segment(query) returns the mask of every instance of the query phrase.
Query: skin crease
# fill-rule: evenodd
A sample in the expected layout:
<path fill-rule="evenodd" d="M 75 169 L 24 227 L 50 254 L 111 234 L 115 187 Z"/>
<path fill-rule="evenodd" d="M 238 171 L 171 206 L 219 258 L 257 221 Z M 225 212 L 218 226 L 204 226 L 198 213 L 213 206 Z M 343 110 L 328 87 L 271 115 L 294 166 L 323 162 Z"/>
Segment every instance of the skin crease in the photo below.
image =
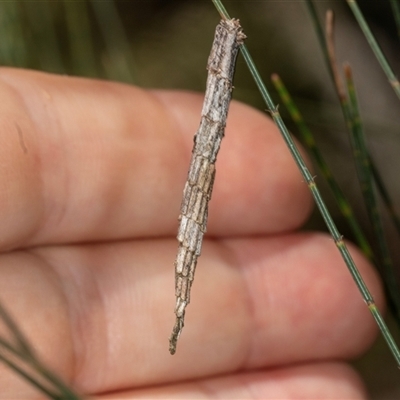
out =
<path fill-rule="evenodd" d="M 168 354 L 168 338 L 174 322 L 173 263 L 176 252 L 177 216 L 202 103 L 202 95 L 175 91 L 148 91 L 126 85 L 5 68 L 0 70 L 0 157 L 0 219 L 0 299 L 19 324 L 39 356 L 68 383 L 91 398 L 116 399 L 156 398 L 327 399 L 361 399 L 367 397 L 361 380 L 345 362 L 365 352 L 376 336 L 376 327 L 330 237 L 320 233 L 294 231 L 308 218 L 312 205 L 310 195 L 276 128 L 266 115 L 237 102 L 231 104 L 226 133 L 217 163 L 217 175 L 210 207 L 208 232 L 199 261 L 184 330 L 174 357 Z M 0 399 L 38 399 L 38 392 L 0 364 Z M 352 245 L 351 252 L 379 306 L 383 307 L 382 288 L 374 270 Z"/>

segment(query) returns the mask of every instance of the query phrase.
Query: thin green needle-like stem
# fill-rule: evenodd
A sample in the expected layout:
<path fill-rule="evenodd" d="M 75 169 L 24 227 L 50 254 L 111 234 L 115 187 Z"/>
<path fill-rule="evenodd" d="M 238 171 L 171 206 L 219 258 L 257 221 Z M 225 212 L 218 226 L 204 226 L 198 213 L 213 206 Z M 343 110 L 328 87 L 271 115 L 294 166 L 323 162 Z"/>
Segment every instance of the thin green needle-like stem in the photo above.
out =
<path fill-rule="evenodd" d="M 4 338 L 0 336 L 0 347 L 0 351 L 4 351 L 10 352 L 14 355 L 18 357 L 22 360 L 26 360 L 29 359 L 30 356 L 25 353 L 20 349 L 16 348 L 5 339 Z M 4 349 L 2 350 L 1 349 L 2 347 Z"/>
<path fill-rule="evenodd" d="M 372 159 L 370 157 L 370 162 L 371 170 L 374 180 L 381 195 L 386 207 L 393 222 L 400 236 L 400 218 L 396 210 L 393 202 L 390 195 L 387 191 L 379 172 L 376 167 Z"/>
<path fill-rule="evenodd" d="M 390 0 L 390 2 L 392 9 L 396 25 L 399 39 L 400 39 L 400 2 L 397 0 Z"/>
<path fill-rule="evenodd" d="M 105 61 L 104 65 L 109 75 L 109 79 L 117 80 L 130 83 L 134 82 L 134 78 L 133 69 L 135 64 L 130 44 L 124 29 L 123 24 L 117 11 L 115 1 L 104 1 L 90 0 L 106 44 L 108 58 Z"/>
<path fill-rule="evenodd" d="M 48 389 L 38 381 L 12 361 L 10 360 L 5 356 L 0 353 L 0 361 L 1 361 L 29 382 L 40 391 L 48 397 L 52 399 L 60 399 L 59 395 L 53 392 Z"/>
<path fill-rule="evenodd" d="M 285 105 L 291 117 L 298 129 L 302 140 L 309 149 L 315 161 L 331 189 L 341 213 L 345 218 L 352 231 L 359 246 L 365 255 L 371 260 L 373 259 L 373 252 L 364 234 L 355 217 L 352 207 L 338 184 L 322 154 L 318 148 L 312 133 L 303 118 L 300 112 L 282 81 L 278 75 L 274 74 L 271 78 L 282 101 Z"/>
<path fill-rule="evenodd" d="M 326 43 L 329 59 L 329 67 L 332 72 L 333 79 L 338 96 L 349 133 L 354 151 L 358 177 L 360 182 L 366 206 L 378 243 L 380 251 L 380 263 L 383 267 L 383 273 L 385 285 L 391 301 L 394 306 L 396 319 L 398 317 L 399 303 L 400 301 L 393 271 L 393 267 L 384 236 L 379 233 L 384 231 L 377 219 L 380 219 L 373 193 L 372 185 L 371 172 L 366 173 L 364 170 L 370 164 L 368 171 L 377 171 L 369 154 L 365 160 L 360 160 L 360 152 L 354 142 L 354 137 L 359 137 L 362 130 L 361 122 L 356 104 L 355 91 L 352 91 L 352 105 L 349 101 L 348 95 L 339 73 L 336 59 L 333 30 L 334 17 L 333 12 L 329 10 L 326 15 Z M 381 179 L 378 185 L 384 199 L 389 197 Z"/>
<path fill-rule="evenodd" d="M 74 74 L 89 76 L 98 76 L 96 59 L 94 45 L 92 38 L 90 26 L 90 21 L 88 13 L 88 6 L 87 1 L 73 2 L 69 0 L 64 0 L 65 15 L 67 24 L 68 35 L 71 59 Z"/>
<path fill-rule="evenodd" d="M 53 9 L 50 5 L 50 2 L 29 2 L 22 2 L 29 21 L 29 25 L 33 33 L 33 41 L 31 45 L 35 49 L 40 67 L 44 70 L 59 73 L 66 73 L 66 71 L 60 47 L 60 43 L 57 37 L 56 31 L 55 20 L 52 13 Z"/>
<path fill-rule="evenodd" d="M 61 394 L 59 398 L 62 399 L 76 400 L 80 400 L 82 398 L 75 393 L 59 378 L 49 370 L 39 363 L 36 363 L 32 365 L 38 372 L 50 382 L 59 390 Z"/>
<path fill-rule="evenodd" d="M 29 53 L 27 43 L 24 36 L 24 25 L 21 11 L 22 7 L 21 2 L 0 2 L 0 35 L 1 39 L 0 44 L 0 65 L 7 65 L 19 67 L 25 67 L 29 65 Z"/>
<path fill-rule="evenodd" d="M 370 160 L 365 141 L 365 137 L 359 113 L 358 104 L 351 67 L 346 63 L 344 70 L 351 109 L 352 118 L 351 142 L 353 147 L 357 170 L 362 191 L 369 217 L 379 249 L 381 262 L 383 270 L 384 279 L 392 301 L 394 302 L 396 312 L 398 313 L 400 309 L 400 296 L 397 287 L 393 264 L 385 236 L 382 219 L 380 215 L 372 178 L 372 174 Z M 399 313 L 396 318 L 400 318 Z"/>
<path fill-rule="evenodd" d="M 335 51 L 333 28 L 334 20 L 334 16 L 332 11 L 328 10 L 326 14 L 326 42 L 328 57 L 328 67 L 332 74 L 333 80 L 343 114 L 348 130 L 350 136 L 352 135 L 352 131 L 356 125 L 353 122 L 353 116 L 346 91 L 338 70 Z M 370 154 L 368 155 L 371 169 L 375 182 L 394 224 L 400 233 L 400 219 L 395 209 L 389 194 L 380 176 L 377 168 Z"/>
<path fill-rule="evenodd" d="M 334 42 L 334 14 L 331 9 L 326 12 L 326 22 L 325 26 L 326 34 L 326 39 L 325 44 L 327 51 L 328 56 L 327 61 L 327 66 L 331 73 L 335 87 L 342 109 L 343 115 L 349 129 L 351 129 L 351 115 L 350 108 L 347 97 L 344 85 L 341 79 L 337 64 L 336 57 L 335 47 Z"/>
<path fill-rule="evenodd" d="M 48 369 L 37 359 L 28 342 L 11 317 L 0 303 L 0 318 L 8 328 L 16 343 L 14 346 L 0 336 L 0 360 L 5 363 L 31 382 L 40 390 L 46 393 L 38 382 L 5 355 L 4 352 L 9 353 L 34 370 L 42 379 L 46 380 L 48 384 L 53 386 L 61 394 L 51 398 L 70 399 L 80 399 L 65 383 Z"/>
<path fill-rule="evenodd" d="M 60 386 L 52 380 L 47 378 L 36 365 L 39 364 L 31 355 L 26 353 L 20 349 L 16 349 L 4 339 L 0 337 L 0 361 L 2 361 L 12 369 L 49 397 L 53 399 L 74 399 L 79 400 L 80 398 L 68 389 L 68 392 L 65 391 L 63 386 Z M 24 363 L 25 367 L 31 367 L 36 374 L 48 381 L 49 385 L 54 385 L 57 390 L 61 392 L 62 396 L 56 394 L 42 384 L 38 379 L 34 377 L 23 368 L 13 361 L 4 353 L 11 353 L 11 357 L 19 359 L 20 363 Z M 68 396 L 64 396 L 65 393 Z"/>
<path fill-rule="evenodd" d="M 346 1 L 353 13 L 368 42 L 378 61 L 385 73 L 388 79 L 390 84 L 395 92 L 398 98 L 400 99 L 400 84 L 397 78 L 393 72 L 382 51 L 379 46 L 370 29 L 364 17 L 355 0 L 346 0 Z"/>
<path fill-rule="evenodd" d="M 24 357 L 30 357 L 30 358 L 34 357 L 33 352 L 29 344 L 22 333 L 19 329 L 16 324 L 11 317 L 4 308 L 0 302 L 0 318 L 5 324 L 8 328 L 12 334 L 17 343 L 20 352 L 26 356 Z"/>
<path fill-rule="evenodd" d="M 230 19 L 230 17 L 226 9 L 221 1 L 217 0 L 212 0 L 212 1 L 214 5 L 221 17 L 221 18 L 226 19 Z"/>
<path fill-rule="evenodd" d="M 273 119 L 280 131 L 297 165 L 313 196 L 319 210 L 333 238 L 335 243 L 351 274 L 359 290 L 371 313 L 379 327 L 396 361 L 398 366 L 400 366 L 400 353 L 394 340 L 383 319 L 379 310 L 376 305 L 372 296 L 357 268 L 335 224 L 330 215 L 311 174 L 289 133 L 279 113 L 278 109 L 273 102 L 249 53 L 245 44 L 242 44 L 240 48 L 246 63 L 253 77 Z M 222 17 L 226 19 L 230 19 L 229 15 L 223 6 L 220 0 L 212 0 Z"/>
<path fill-rule="evenodd" d="M 80 400 L 81 398 L 76 394 L 63 382 L 55 375 L 46 368 L 34 357 L 21 351 L 21 349 L 16 349 L 4 339 L 0 337 L 0 361 L 2 361 L 30 382 L 40 390 L 52 398 L 57 399 L 61 399 Z M 49 386 L 53 386 L 61 395 L 56 395 L 44 386 L 35 378 L 4 354 L 5 351 L 12 354 L 14 358 L 16 357 L 20 362 L 24 364 L 26 368 L 30 368 L 39 376 L 48 383 Z M 48 394 L 52 393 L 51 396 Z"/>
<path fill-rule="evenodd" d="M 318 38 L 319 43 L 323 53 L 326 64 L 326 65 L 330 65 L 329 61 L 329 57 L 324 31 L 319 21 L 318 15 L 316 9 L 312 0 L 305 0 L 314 28 Z M 330 68 L 328 68 L 328 72 L 330 73 L 332 80 L 333 78 L 333 74 Z"/>

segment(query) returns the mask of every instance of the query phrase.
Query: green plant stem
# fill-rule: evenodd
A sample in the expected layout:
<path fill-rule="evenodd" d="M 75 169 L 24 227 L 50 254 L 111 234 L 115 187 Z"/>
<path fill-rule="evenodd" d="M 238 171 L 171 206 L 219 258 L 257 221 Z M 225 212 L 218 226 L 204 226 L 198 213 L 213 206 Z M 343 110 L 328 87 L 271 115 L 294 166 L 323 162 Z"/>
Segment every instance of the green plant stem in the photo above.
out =
<path fill-rule="evenodd" d="M 16 364 L 0 353 L 0 360 L 17 373 L 29 382 L 40 391 L 48 397 L 52 399 L 60 399 L 60 397 L 56 393 L 52 392 L 49 390 L 34 378 L 22 369 Z"/>
<path fill-rule="evenodd" d="M 315 161 L 331 189 L 341 213 L 345 218 L 352 231 L 359 246 L 367 257 L 372 261 L 373 257 L 373 252 L 355 217 L 354 213 L 350 204 L 334 177 L 328 165 L 319 149 L 311 132 L 304 120 L 300 112 L 289 93 L 279 76 L 277 74 L 273 74 L 272 81 L 282 101 L 285 105 L 292 119 L 295 123 L 300 133 L 301 138 L 304 143 L 309 149 Z"/>
<path fill-rule="evenodd" d="M 372 174 L 375 182 L 384 202 L 386 207 L 393 222 L 400 236 L 400 219 L 390 195 L 387 191 L 379 172 L 370 156 L 370 165 Z"/>
<path fill-rule="evenodd" d="M 4 339 L 0 337 L 0 361 L 2 361 L 8 366 L 27 380 L 40 391 L 42 391 L 44 394 L 53 399 L 58 399 L 59 396 L 46 387 L 30 374 L 23 369 L 19 366 L 3 353 L 5 351 L 9 352 L 15 357 L 16 357 L 22 362 L 28 363 L 28 365 L 32 362 L 33 358 L 31 355 L 24 352 L 23 349 L 16 349 L 9 343 Z"/>
<path fill-rule="evenodd" d="M 326 39 L 325 46 L 327 47 L 328 61 L 328 69 L 330 70 L 341 107 L 342 111 L 350 137 L 353 137 L 352 129 L 357 129 L 358 125 L 353 122 L 353 115 L 346 91 L 338 70 L 335 51 L 333 28 L 334 16 L 332 11 L 328 10 L 326 14 Z M 377 168 L 370 154 L 368 154 L 368 157 L 372 174 L 376 184 L 394 224 L 400 235 L 400 219 L 396 212 L 389 194 L 380 176 Z"/>
<path fill-rule="evenodd" d="M 396 283 L 396 278 L 394 274 L 394 268 L 385 236 L 382 219 L 381 219 L 372 179 L 372 174 L 369 155 L 367 149 L 363 129 L 359 112 L 358 104 L 351 67 L 347 63 L 344 68 L 348 93 L 350 102 L 352 118 L 351 141 L 353 148 L 356 165 L 362 192 L 365 200 L 369 218 L 374 232 L 374 235 L 378 245 L 383 272 L 385 282 L 391 299 L 394 303 L 396 312 L 396 317 L 400 319 L 399 311 L 400 309 L 400 298 Z"/>
<path fill-rule="evenodd" d="M 330 65 L 329 60 L 329 56 L 326 43 L 325 35 L 321 25 L 319 21 L 318 15 L 316 9 L 312 0 L 305 0 L 307 8 L 311 18 L 311 20 L 314 26 L 320 46 L 322 50 L 326 65 Z M 333 74 L 330 68 L 328 68 L 328 72 L 330 73 L 332 80 L 333 78 Z"/>
<path fill-rule="evenodd" d="M 399 39 L 400 39 L 400 4 L 398 0 L 390 0 L 390 2 L 392 9 L 396 25 Z"/>
<path fill-rule="evenodd" d="M 9 359 L 6 355 L 2 354 L 5 351 L 11 353 L 21 361 L 29 366 L 44 379 L 46 380 L 49 385 L 52 385 L 62 394 L 58 395 L 51 394 L 53 399 L 63 399 L 78 400 L 81 398 L 71 390 L 65 383 L 42 364 L 36 357 L 24 336 L 11 317 L 6 311 L 4 307 L 0 303 L 0 318 L 8 328 L 16 342 L 16 348 L 0 336 L 0 360 L 5 363 L 32 383 L 40 390 L 46 394 L 44 386 L 42 385 L 34 378 Z M 52 393 L 49 389 L 48 393 Z"/>
<path fill-rule="evenodd" d="M 24 8 L 29 21 L 29 25 L 33 33 L 33 40 L 31 45 L 35 48 L 35 55 L 38 60 L 41 69 L 52 72 L 65 74 L 66 72 L 60 48 L 60 43 L 57 38 L 52 9 L 49 2 L 34 2 L 28 1 L 23 3 Z"/>
<path fill-rule="evenodd" d="M 117 80 L 130 83 L 134 83 L 134 75 L 132 71 L 135 64 L 130 44 L 125 32 L 123 25 L 117 10 L 114 0 L 108 1 L 104 1 L 90 0 L 106 44 L 107 54 L 104 65 L 110 79 Z"/>
<path fill-rule="evenodd" d="M 368 42 L 378 61 L 385 73 L 388 79 L 390 84 L 395 92 L 398 98 L 400 99 L 400 84 L 397 78 L 393 72 L 382 51 L 379 46 L 370 29 L 364 17 L 355 0 L 346 0 L 346 1 L 353 13 Z"/>
<path fill-rule="evenodd" d="M 73 2 L 69 0 L 64 0 L 65 15 L 66 19 L 72 64 L 74 74 L 88 76 L 98 76 L 94 45 L 92 39 L 88 12 L 87 1 Z"/>
<path fill-rule="evenodd" d="M 311 174 L 301 156 L 284 123 L 263 82 L 247 49 L 246 45 L 242 43 L 241 48 L 242 54 L 273 119 L 278 127 L 298 167 L 310 190 L 332 237 L 356 284 L 373 317 L 380 328 L 383 335 L 396 361 L 398 366 L 400 366 L 400 353 L 394 340 L 383 319 L 379 310 L 376 305 L 347 248 L 330 215 Z M 230 19 L 229 15 L 223 6 L 220 0 L 212 0 L 217 9 L 223 18 Z"/>
<path fill-rule="evenodd" d="M 18 2 L 0 2 L 0 35 L 1 39 L 0 44 L 0 61 L 1 65 L 7 65 L 21 67 L 26 67 L 29 62 L 29 53 L 24 35 L 24 28 L 21 13 L 21 4 Z"/>
<path fill-rule="evenodd" d="M 25 362 L 29 366 L 40 376 L 59 391 L 60 395 L 56 394 L 42 385 L 39 381 L 8 358 L 6 355 L 2 354 L 2 350 L 0 349 L 0 361 L 2 361 L 15 371 L 21 375 L 35 386 L 41 391 L 53 399 L 59 399 L 80 400 L 81 398 L 76 394 L 60 379 L 46 368 L 35 358 L 16 349 L 6 341 L 0 337 L 0 348 L 1 347 L 14 355 L 21 361 Z"/>
<path fill-rule="evenodd" d="M 0 302 L 0 317 L 8 328 L 14 337 L 21 353 L 21 354 L 25 354 L 25 357 L 34 357 L 33 352 L 28 342 L 11 317 L 6 311 Z"/>
<path fill-rule="evenodd" d="M 377 208 L 371 176 L 373 175 L 387 207 L 392 209 L 391 215 L 395 214 L 390 198 L 386 190 L 370 155 L 366 153 L 366 159 L 361 159 L 362 150 L 359 149 L 359 141 L 363 140 L 362 126 L 359 114 L 357 101 L 355 93 L 354 84 L 347 92 L 343 83 L 337 66 L 333 30 L 333 12 L 329 10 L 326 14 L 326 45 L 329 57 L 329 63 L 328 67 L 332 73 L 334 83 L 349 134 L 357 169 L 357 174 L 369 218 L 374 229 L 374 234 L 377 239 L 379 251 L 380 261 L 377 265 L 381 273 L 389 299 L 390 304 L 398 321 L 399 299 L 396 280 L 394 274 L 394 270 L 383 233 L 382 225 Z M 392 219 L 396 225 L 396 216 Z M 365 151 L 368 152 L 364 143 L 364 145 Z"/>

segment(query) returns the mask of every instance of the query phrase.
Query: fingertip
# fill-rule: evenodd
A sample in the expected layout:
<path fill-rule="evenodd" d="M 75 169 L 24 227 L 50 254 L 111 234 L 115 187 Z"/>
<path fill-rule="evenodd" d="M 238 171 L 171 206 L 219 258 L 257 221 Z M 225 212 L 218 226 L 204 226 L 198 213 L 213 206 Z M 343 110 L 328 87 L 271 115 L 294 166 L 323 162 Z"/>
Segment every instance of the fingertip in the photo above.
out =
<path fill-rule="evenodd" d="M 371 345 L 377 334 L 377 327 L 360 292 L 350 274 L 332 238 L 326 234 L 307 232 L 303 233 L 256 239 L 236 239 L 225 242 L 242 271 L 247 284 L 252 318 L 256 321 L 256 329 L 252 332 L 253 340 L 244 365 L 262 365 L 267 357 L 269 363 L 281 363 L 307 359 L 325 359 L 331 357 L 347 359 L 357 357 Z M 378 306 L 381 306 L 383 299 L 380 281 L 369 262 L 356 250 L 349 246 L 361 275 L 376 298 Z M 265 341 L 267 335 L 271 340 Z M 294 341 L 292 336 L 296 332 Z"/>

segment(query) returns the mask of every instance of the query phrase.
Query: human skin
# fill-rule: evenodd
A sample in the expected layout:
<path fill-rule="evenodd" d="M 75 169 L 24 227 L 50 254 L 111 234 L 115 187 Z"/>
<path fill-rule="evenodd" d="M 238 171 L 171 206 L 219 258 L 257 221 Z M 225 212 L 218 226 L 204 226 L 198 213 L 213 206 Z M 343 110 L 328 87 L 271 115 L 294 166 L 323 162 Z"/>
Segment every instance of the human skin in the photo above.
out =
<path fill-rule="evenodd" d="M 79 392 L 93 398 L 122 399 L 139 398 L 343 399 L 359 399 L 367 397 L 361 379 L 345 362 L 365 352 L 376 336 L 376 327 L 331 238 L 319 232 L 296 232 L 313 209 L 310 195 L 274 124 L 266 115 L 233 100 L 222 146 L 216 165 L 217 172 L 210 207 L 208 229 L 199 260 L 185 323 L 175 356 L 168 353 L 168 340 L 174 321 L 174 265 L 179 208 L 202 103 L 202 94 L 173 91 L 150 91 L 127 85 L 4 68 L 0 70 L 0 299 L 18 323 L 41 359 Z M 38 399 L 38 391 L 0 364 L 0 399 Z M 350 250 L 379 306 L 383 306 L 382 288 L 375 273 L 357 249 L 350 245 Z"/>

